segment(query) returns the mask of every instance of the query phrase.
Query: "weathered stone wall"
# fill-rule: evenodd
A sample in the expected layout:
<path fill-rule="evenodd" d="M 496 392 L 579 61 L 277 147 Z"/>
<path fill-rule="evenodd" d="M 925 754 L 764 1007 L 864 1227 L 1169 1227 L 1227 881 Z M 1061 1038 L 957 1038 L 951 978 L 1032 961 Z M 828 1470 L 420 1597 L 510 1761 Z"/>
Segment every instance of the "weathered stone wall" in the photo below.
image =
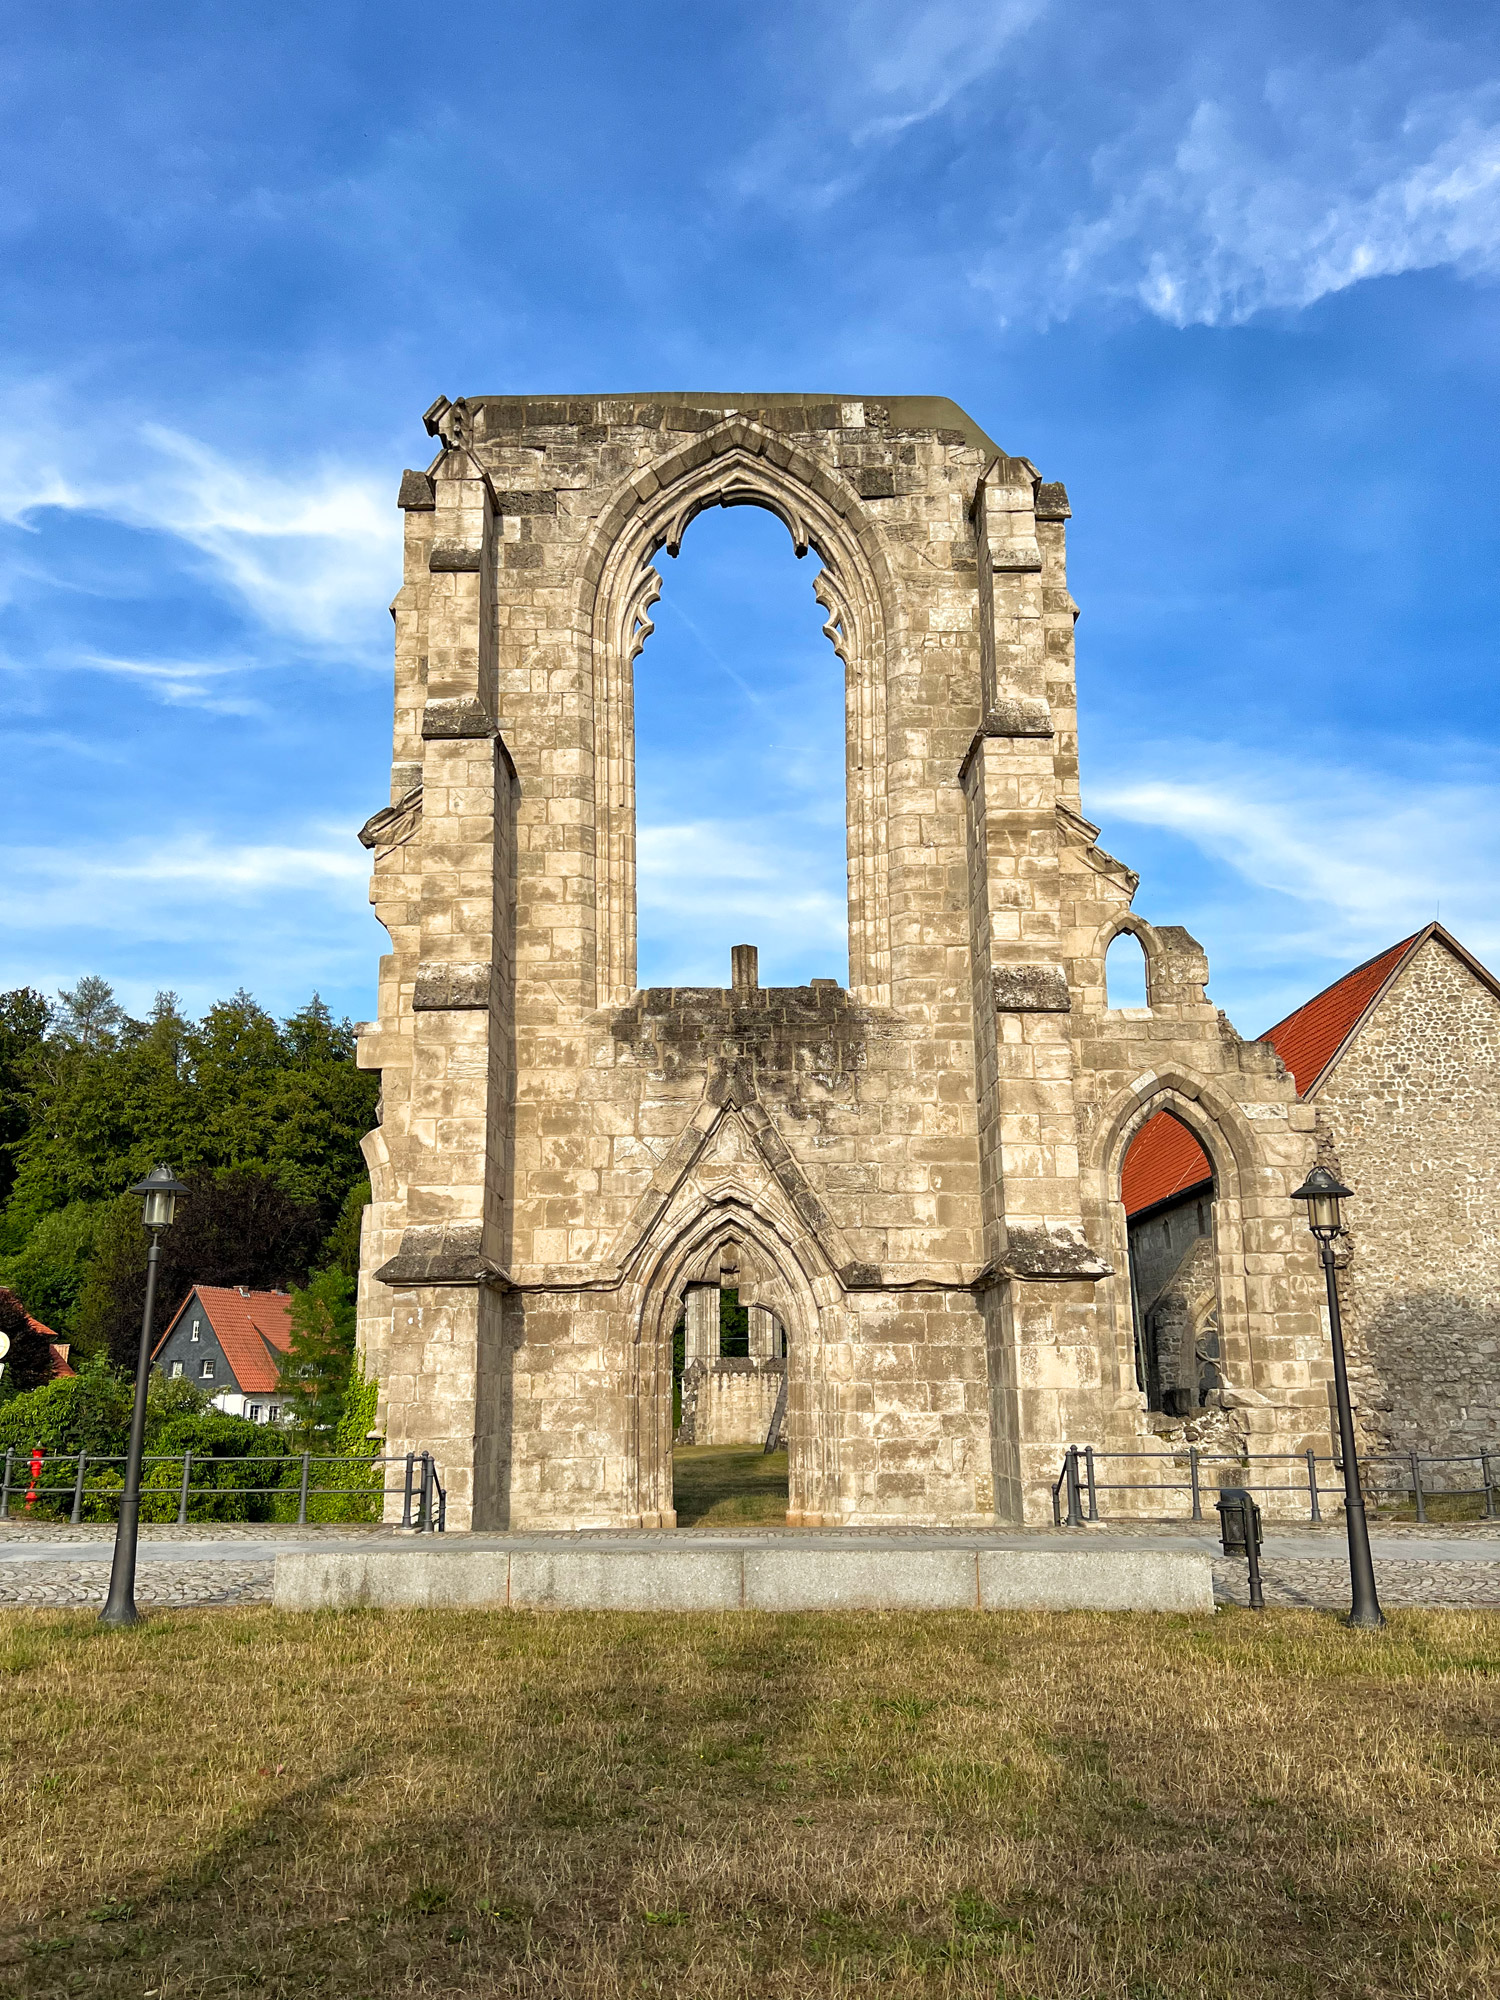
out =
<path fill-rule="evenodd" d="M 1205 998 L 1206 963 L 1186 933 L 1151 930 L 1129 914 L 1135 878 L 1099 850 L 1080 814 L 1065 495 L 942 400 L 679 397 L 491 398 L 433 406 L 438 460 L 402 480 L 407 574 L 396 603 L 396 724 L 390 805 L 369 822 L 375 908 L 393 941 L 360 1061 L 384 1072 L 361 1286 L 361 1344 L 381 1383 L 392 1448 L 430 1444 L 447 1468 L 454 1525 L 671 1523 L 672 1333 L 687 1286 L 729 1282 L 786 1328 L 791 1519 L 811 1524 L 1040 1518 L 1065 1443 L 1136 1444 L 1148 1436 L 1131 1335 L 1119 1159 L 1138 1123 L 1167 1104 L 1197 1130 L 1215 1164 L 1226 1365 L 1267 1446 L 1326 1439 L 1325 1356 L 1309 1242 L 1286 1198 L 1311 1156 L 1311 1118 L 1268 1050 L 1242 1043 Z M 847 684 L 850 988 L 636 991 L 632 672 L 660 583 L 650 561 L 704 506 L 764 505 L 822 560 L 814 586 Z M 1120 927 L 1135 927 L 1149 955 L 1150 1006 L 1108 1010 L 1102 956 Z"/>
<path fill-rule="evenodd" d="M 1500 1156 L 1500 999 L 1435 936 L 1418 947 L 1311 1099 L 1331 1138 L 1339 1168 L 1356 1198 L 1344 1205 L 1350 1249 L 1339 1278 L 1353 1392 L 1368 1449 L 1451 1453 L 1500 1449 L 1500 1217 L 1494 1163 Z"/>
<path fill-rule="evenodd" d="M 680 1443 L 707 1446 L 764 1446 L 786 1370 L 783 1362 L 723 1356 L 715 1361 L 689 1363 L 683 1375 Z"/>

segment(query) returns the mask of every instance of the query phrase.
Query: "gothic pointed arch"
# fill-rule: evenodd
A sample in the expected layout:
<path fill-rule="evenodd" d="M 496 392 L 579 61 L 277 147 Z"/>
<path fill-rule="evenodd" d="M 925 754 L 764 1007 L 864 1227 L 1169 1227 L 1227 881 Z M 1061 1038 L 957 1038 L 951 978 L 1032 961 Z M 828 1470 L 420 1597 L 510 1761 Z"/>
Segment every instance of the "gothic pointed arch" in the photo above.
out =
<path fill-rule="evenodd" d="M 636 862 L 633 664 L 652 629 L 649 613 L 662 585 L 652 560 L 662 547 L 675 556 L 690 521 L 710 506 L 760 505 L 785 523 L 798 556 L 815 549 L 822 566 L 813 589 L 826 615 L 824 631 L 845 666 L 850 976 L 852 994 L 867 1005 L 887 1005 L 890 997 L 890 928 L 886 831 L 886 660 L 893 601 L 888 561 L 879 532 L 853 489 L 771 432 L 734 416 L 626 479 L 601 511 L 584 557 L 585 613 L 592 636 L 597 1006 L 624 1005 L 636 988 Z"/>

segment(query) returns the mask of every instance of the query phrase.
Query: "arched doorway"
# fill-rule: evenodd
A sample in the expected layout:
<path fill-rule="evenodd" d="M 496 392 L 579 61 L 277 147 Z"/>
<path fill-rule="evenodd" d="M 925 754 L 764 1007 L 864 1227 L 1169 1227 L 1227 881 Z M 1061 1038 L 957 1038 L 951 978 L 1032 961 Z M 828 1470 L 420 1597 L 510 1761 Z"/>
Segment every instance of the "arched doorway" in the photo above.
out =
<path fill-rule="evenodd" d="M 806 1283 L 765 1241 L 747 1216 L 720 1213 L 662 1259 L 645 1291 L 637 1373 L 637 1481 L 643 1521 L 682 1526 L 785 1521 L 792 1506 L 792 1487 L 806 1488 L 813 1471 L 808 1452 L 808 1335 L 817 1313 Z"/>
<path fill-rule="evenodd" d="M 1121 1172 L 1121 1197 L 1126 1211 L 1137 1388 L 1145 1393 L 1148 1410 L 1184 1420 L 1207 1406 L 1222 1386 L 1222 1323 L 1214 1217 L 1217 1185 L 1212 1162 L 1194 1132 L 1170 1111 L 1161 1110 L 1145 1121 L 1126 1149 Z"/>

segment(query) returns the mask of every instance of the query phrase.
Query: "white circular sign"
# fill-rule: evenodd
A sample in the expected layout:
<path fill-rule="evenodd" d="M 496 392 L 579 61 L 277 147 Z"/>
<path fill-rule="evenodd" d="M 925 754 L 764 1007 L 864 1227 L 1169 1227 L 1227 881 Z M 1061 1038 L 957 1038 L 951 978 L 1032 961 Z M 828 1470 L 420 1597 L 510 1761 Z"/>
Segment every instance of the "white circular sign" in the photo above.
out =
<path fill-rule="evenodd" d="M 9 1351 L 11 1343 L 8 1335 L 0 1330 L 0 1360 L 3 1360 Z"/>

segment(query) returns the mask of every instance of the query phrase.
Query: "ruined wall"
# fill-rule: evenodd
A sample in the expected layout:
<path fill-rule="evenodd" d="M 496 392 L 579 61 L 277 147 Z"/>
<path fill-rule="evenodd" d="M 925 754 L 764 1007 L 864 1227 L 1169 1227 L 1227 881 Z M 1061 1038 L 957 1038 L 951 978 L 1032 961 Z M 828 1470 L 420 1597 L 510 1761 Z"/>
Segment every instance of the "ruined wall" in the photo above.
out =
<path fill-rule="evenodd" d="M 1355 1199 L 1345 1204 L 1349 1254 L 1339 1277 L 1353 1391 L 1361 1426 L 1371 1449 L 1465 1452 L 1500 1448 L 1500 1221 L 1493 1162 L 1500 1157 L 1500 1000 L 1435 936 L 1417 948 L 1312 1098 Z"/>
<path fill-rule="evenodd" d="M 392 801 L 364 829 L 376 861 L 372 901 L 393 942 L 359 1060 L 383 1073 L 360 1293 L 362 1350 L 380 1378 L 391 1447 L 432 1446 L 447 1472 L 454 1526 L 671 1524 L 671 1331 L 688 1284 L 718 1283 L 730 1252 L 787 1334 L 790 1520 L 813 1524 L 1041 1518 L 1064 1444 L 1141 1442 L 1148 1433 L 1133 1361 L 1119 1160 L 1136 1125 L 1166 1103 L 1200 1132 L 1221 1188 L 1216 1235 L 1230 1381 L 1266 1440 L 1294 1446 L 1327 1426 L 1314 1264 L 1286 1197 L 1309 1160 L 1311 1120 L 1268 1050 L 1242 1043 L 1204 997 L 1207 967 L 1192 940 L 1130 917 L 1135 878 L 1101 851 L 1080 815 L 1066 496 L 942 399 L 665 396 L 552 400 L 502 396 L 433 405 L 434 466 L 403 476 L 407 570 L 397 601 Z M 707 505 L 763 505 L 823 564 L 814 585 L 846 683 L 850 987 L 636 992 L 632 670 L 660 584 L 651 559 Z M 1136 927 L 1149 955 L 1150 1007 L 1107 1009 L 1102 954 L 1122 922 Z"/>
<path fill-rule="evenodd" d="M 684 1371 L 682 1387 L 682 1419 L 678 1441 L 689 1445 L 764 1447 L 786 1370 L 782 1360 L 760 1360 L 741 1357 L 722 1357 L 714 1361 L 689 1363 Z"/>

